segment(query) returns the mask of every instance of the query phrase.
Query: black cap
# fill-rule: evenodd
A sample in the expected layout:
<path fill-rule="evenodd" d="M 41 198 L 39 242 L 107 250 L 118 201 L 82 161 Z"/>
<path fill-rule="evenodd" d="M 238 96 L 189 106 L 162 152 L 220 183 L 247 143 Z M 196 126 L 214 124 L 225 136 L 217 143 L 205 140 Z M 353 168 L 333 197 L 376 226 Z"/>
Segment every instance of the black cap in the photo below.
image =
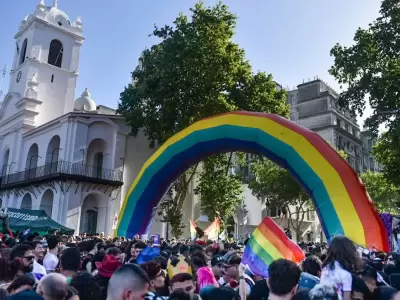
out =
<path fill-rule="evenodd" d="M 216 266 L 218 264 L 222 264 L 223 262 L 223 256 L 219 255 L 215 255 L 211 260 L 211 266 Z"/>

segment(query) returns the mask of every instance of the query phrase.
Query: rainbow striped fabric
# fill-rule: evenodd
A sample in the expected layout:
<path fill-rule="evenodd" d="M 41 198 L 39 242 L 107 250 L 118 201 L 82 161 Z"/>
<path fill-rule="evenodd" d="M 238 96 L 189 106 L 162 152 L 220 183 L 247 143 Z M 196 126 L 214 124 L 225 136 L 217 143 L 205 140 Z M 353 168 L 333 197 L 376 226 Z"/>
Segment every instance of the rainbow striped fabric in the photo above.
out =
<path fill-rule="evenodd" d="M 304 253 L 298 245 L 289 239 L 281 229 L 271 218 L 267 216 L 252 234 L 245 248 L 242 260 L 242 264 L 249 268 L 251 272 L 259 276 L 268 277 L 268 266 L 275 260 L 282 258 L 290 260 L 297 263 L 301 262 L 305 257 Z"/>
<path fill-rule="evenodd" d="M 357 174 L 324 139 L 316 133 L 278 115 L 252 112 L 231 112 L 200 120 L 171 137 L 145 162 L 126 195 L 121 211 L 115 235 L 131 238 L 136 234 L 143 234 L 151 220 L 152 209 L 156 207 L 175 179 L 192 165 L 215 153 L 220 153 L 238 151 L 260 153 L 290 171 L 312 198 L 326 237 L 329 241 L 336 235 L 345 235 L 357 244 L 367 248 L 374 248 L 387 252 L 389 248 L 386 230 L 383 223 Z"/>

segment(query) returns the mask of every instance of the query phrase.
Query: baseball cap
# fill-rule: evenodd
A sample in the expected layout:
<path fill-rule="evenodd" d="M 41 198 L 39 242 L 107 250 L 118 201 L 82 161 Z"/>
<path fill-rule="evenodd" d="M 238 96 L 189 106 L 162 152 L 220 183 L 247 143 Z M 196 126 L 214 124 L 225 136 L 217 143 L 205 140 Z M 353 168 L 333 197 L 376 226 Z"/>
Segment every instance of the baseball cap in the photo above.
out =
<path fill-rule="evenodd" d="M 220 255 L 216 255 L 212 257 L 211 262 L 211 266 L 215 266 L 219 264 L 222 264 L 223 262 L 223 256 Z"/>

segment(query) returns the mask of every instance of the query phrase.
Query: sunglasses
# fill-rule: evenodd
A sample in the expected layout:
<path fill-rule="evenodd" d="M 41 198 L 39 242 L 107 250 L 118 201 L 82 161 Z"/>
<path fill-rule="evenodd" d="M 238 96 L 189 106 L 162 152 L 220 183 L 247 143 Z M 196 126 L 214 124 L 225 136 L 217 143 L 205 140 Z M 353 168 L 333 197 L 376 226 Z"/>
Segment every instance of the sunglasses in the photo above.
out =
<path fill-rule="evenodd" d="M 35 257 L 36 256 L 24 256 L 23 258 L 27 259 L 28 261 L 32 261 Z"/>

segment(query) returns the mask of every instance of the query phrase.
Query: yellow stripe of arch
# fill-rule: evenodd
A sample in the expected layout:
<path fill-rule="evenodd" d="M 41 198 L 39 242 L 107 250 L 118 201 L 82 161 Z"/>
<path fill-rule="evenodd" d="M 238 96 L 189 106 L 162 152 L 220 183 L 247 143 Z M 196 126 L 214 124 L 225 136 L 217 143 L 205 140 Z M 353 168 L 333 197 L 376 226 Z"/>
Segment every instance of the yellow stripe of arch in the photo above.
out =
<path fill-rule="evenodd" d="M 267 239 L 266 238 L 258 228 L 257 227 L 253 234 L 253 237 L 262 248 L 275 260 L 282 258 L 284 258 L 284 257 L 278 249 Z"/>
<path fill-rule="evenodd" d="M 223 125 L 228 125 L 246 127 L 259 129 L 289 145 L 293 148 L 314 171 L 323 182 L 331 199 L 333 205 L 346 235 L 359 238 L 353 240 L 358 244 L 365 245 L 365 236 L 363 227 L 350 197 L 338 173 L 314 146 L 305 138 L 301 135 L 265 117 L 250 116 L 233 114 L 226 114 L 218 117 L 202 120 L 188 127 L 175 135 L 165 142 L 146 162 L 135 179 L 129 190 L 123 205 L 121 212 L 124 213 L 128 198 L 139 181 L 146 169 L 171 145 L 179 141 L 194 132 Z"/>

